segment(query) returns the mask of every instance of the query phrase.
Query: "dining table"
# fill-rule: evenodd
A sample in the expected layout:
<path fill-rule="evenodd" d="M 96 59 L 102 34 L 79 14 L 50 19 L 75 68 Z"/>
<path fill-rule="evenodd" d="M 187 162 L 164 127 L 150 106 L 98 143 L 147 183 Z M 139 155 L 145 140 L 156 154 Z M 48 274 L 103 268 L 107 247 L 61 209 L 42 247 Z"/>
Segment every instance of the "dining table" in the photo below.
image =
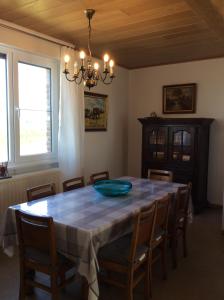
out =
<path fill-rule="evenodd" d="M 92 185 L 47 197 L 37 200 L 12 206 L 8 208 L 5 214 L 3 225 L 3 234 L 1 240 L 3 250 L 8 256 L 13 255 L 17 242 L 17 238 L 15 214 L 15 210 L 21 210 L 27 213 L 39 216 L 49 216 L 53 217 L 55 228 L 57 247 L 57 251 L 73 261 L 79 274 L 85 277 L 88 284 L 88 300 L 97 300 L 99 296 L 99 289 L 97 275 L 99 270 L 97 258 L 98 250 L 105 245 L 123 236 L 131 231 L 132 227 L 131 221 L 134 214 L 138 212 L 144 207 L 165 196 L 169 193 L 174 195 L 183 184 L 145 179 L 126 176 L 118 179 L 130 181 L 133 189 L 126 195 L 114 197 L 104 196 L 95 190 Z"/>

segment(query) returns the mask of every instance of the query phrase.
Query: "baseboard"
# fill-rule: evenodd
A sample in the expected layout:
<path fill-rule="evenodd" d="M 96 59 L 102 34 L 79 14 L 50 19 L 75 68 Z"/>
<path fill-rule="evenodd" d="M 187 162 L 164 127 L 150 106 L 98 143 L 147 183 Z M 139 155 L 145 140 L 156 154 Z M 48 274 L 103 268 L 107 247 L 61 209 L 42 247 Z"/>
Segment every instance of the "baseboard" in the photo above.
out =
<path fill-rule="evenodd" d="M 208 202 L 208 208 L 212 208 L 221 209 L 224 207 L 220 204 L 216 204 Z"/>

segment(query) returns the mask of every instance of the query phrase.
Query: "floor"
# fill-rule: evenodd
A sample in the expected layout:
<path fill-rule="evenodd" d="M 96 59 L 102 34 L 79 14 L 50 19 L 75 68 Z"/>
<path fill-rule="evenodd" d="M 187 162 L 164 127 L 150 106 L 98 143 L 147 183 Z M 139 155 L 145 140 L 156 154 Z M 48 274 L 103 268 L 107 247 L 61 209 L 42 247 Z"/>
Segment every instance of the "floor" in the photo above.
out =
<path fill-rule="evenodd" d="M 180 250 L 179 266 L 174 272 L 169 265 L 168 279 L 165 281 L 161 279 L 160 266 L 156 266 L 153 276 L 153 300 L 224 300 L 224 236 L 221 232 L 221 209 L 209 209 L 202 214 L 194 217 L 194 221 L 189 227 L 188 234 L 189 256 L 182 259 Z M 18 274 L 18 257 L 9 258 L 0 251 L 0 300 L 11 300 L 18 299 L 18 285 L 19 281 Z M 124 299 L 123 293 L 118 289 L 105 285 L 100 287 L 100 299 L 105 300 Z M 61 295 L 61 300 L 80 299 L 80 286 L 71 283 Z M 32 297 L 27 297 L 27 300 L 46 300 L 51 299 L 47 293 L 36 290 Z M 143 286 L 140 285 L 135 292 L 134 300 L 138 300 L 143 299 Z M 168 257 L 169 262 L 170 264 L 170 257 Z"/>

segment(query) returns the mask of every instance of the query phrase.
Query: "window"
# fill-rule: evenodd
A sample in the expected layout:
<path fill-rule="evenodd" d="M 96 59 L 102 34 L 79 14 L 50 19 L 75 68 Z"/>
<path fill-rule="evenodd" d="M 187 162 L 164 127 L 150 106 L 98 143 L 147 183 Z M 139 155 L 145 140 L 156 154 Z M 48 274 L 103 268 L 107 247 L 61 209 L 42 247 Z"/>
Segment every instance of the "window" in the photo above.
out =
<path fill-rule="evenodd" d="M 22 156 L 39 154 L 44 153 L 48 153 L 52 151 L 51 122 L 51 69 L 40 67 L 19 62 L 18 68 L 19 84 L 19 107 L 20 129 L 20 155 Z M 27 78 L 30 78 L 28 86 L 27 82 Z"/>
<path fill-rule="evenodd" d="M 0 54 L 0 81 L 1 85 L 0 92 L 0 162 L 8 161 L 8 132 L 7 103 L 7 72 L 6 59 L 6 55 L 4 54 Z"/>
<path fill-rule="evenodd" d="M 0 48 L 0 82 L 4 83 L 0 90 L 0 161 L 9 161 L 9 166 L 18 168 L 17 167 L 29 165 L 38 165 L 41 163 L 49 163 L 57 161 L 57 142 L 58 120 L 58 84 L 57 61 L 16 50 Z"/>

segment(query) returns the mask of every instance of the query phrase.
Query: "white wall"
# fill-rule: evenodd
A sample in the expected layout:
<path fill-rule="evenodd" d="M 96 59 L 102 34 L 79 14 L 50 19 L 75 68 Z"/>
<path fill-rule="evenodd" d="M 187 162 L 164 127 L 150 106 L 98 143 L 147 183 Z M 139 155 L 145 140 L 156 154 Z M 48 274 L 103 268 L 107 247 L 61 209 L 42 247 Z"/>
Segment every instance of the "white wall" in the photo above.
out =
<path fill-rule="evenodd" d="M 140 176 L 141 164 L 141 125 L 136 118 L 149 116 L 151 112 L 155 111 L 160 117 L 162 114 L 162 89 L 163 85 L 196 82 L 198 87 L 197 98 L 196 114 L 178 115 L 167 115 L 163 117 L 207 117 L 216 119 L 211 126 L 210 139 L 209 170 L 208 177 L 208 199 L 211 203 L 222 204 L 222 195 L 224 179 L 224 100 L 224 58 L 216 59 L 185 63 L 146 68 L 130 71 L 129 92 L 129 115 L 128 158 L 128 175 Z"/>
<path fill-rule="evenodd" d="M 50 42 L 40 39 L 36 37 L 33 37 L 21 32 L 16 32 L 16 31 L 5 28 L 0 27 L 0 44 L 7 46 L 12 46 L 16 48 L 42 55 L 57 59 L 60 59 L 60 46 Z"/>
<path fill-rule="evenodd" d="M 128 76 L 129 72 L 125 68 L 115 67 L 116 77 L 111 85 L 104 86 L 106 85 L 101 84 L 96 88 L 91 89 L 91 92 L 106 94 L 108 95 L 109 107 L 108 126 L 108 130 L 104 132 L 85 132 L 85 163 L 84 174 L 87 181 L 91 173 L 107 170 L 110 172 L 111 177 L 117 177 L 126 174 L 127 164 L 127 121 L 128 115 L 127 111 L 128 99 Z M 26 34 L 3 28 L 0 28 L 0 44 L 14 47 L 45 56 L 51 57 L 60 61 L 60 46 L 47 41 L 30 36 Z"/>
<path fill-rule="evenodd" d="M 103 170 L 109 170 L 111 177 L 116 177 L 128 173 L 129 175 L 140 176 L 141 164 L 141 126 L 136 118 L 148 116 L 154 110 L 158 115 L 162 115 L 162 85 L 195 82 L 198 84 L 197 107 L 197 113 L 190 115 L 173 115 L 176 117 L 206 117 L 215 118 L 211 131 L 209 165 L 208 190 L 208 197 L 210 202 L 215 203 L 222 203 L 222 197 L 224 170 L 224 160 L 222 154 L 224 151 L 224 59 L 214 59 L 201 61 L 170 65 L 134 70 L 130 71 L 117 67 L 116 72 L 117 77 L 111 86 L 106 86 L 101 84 L 96 88 L 91 90 L 94 92 L 108 94 L 109 104 L 108 130 L 104 132 L 85 132 L 85 176 L 87 180 L 91 173 Z M 60 60 L 60 46 L 54 44 L 22 33 L 17 33 L 8 29 L 0 28 L 0 44 L 13 46 L 21 49 Z"/>
<path fill-rule="evenodd" d="M 85 135 L 85 178 L 88 180 L 91 173 L 100 172 L 100 171 L 109 170 L 111 179 L 112 178 L 118 177 L 126 174 L 127 166 L 127 142 L 128 132 L 127 134 L 128 126 L 127 122 L 128 120 L 128 76 L 129 72 L 125 69 L 116 66 L 116 77 L 111 85 L 106 86 L 102 84 L 91 90 L 91 92 L 101 93 L 108 95 L 109 109 L 108 122 L 107 131 L 95 132 L 86 132 Z"/>

